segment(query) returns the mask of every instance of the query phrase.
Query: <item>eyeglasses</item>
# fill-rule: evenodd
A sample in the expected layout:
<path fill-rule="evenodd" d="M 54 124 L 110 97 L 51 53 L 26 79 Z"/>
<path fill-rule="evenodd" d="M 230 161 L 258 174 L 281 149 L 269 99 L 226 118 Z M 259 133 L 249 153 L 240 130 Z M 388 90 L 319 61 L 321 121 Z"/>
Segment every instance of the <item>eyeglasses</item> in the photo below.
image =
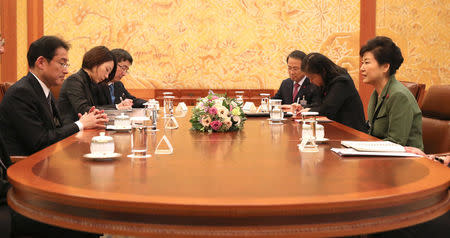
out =
<path fill-rule="evenodd" d="M 71 66 L 69 65 L 71 64 L 61 62 L 57 62 L 64 68 L 66 69 Z"/>
<path fill-rule="evenodd" d="M 123 65 L 117 64 L 118 68 L 119 66 L 123 72 L 128 73 L 129 69 L 130 68 L 125 65 Z"/>
<path fill-rule="evenodd" d="M 298 71 L 301 69 L 298 67 L 288 67 L 288 71 Z"/>

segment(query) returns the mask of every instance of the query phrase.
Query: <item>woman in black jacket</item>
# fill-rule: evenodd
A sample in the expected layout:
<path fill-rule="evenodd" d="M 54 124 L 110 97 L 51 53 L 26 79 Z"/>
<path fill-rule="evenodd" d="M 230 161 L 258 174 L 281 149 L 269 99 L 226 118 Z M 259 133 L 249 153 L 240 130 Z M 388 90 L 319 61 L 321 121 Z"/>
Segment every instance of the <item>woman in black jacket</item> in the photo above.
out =
<path fill-rule="evenodd" d="M 310 53 L 303 59 L 301 69 L 311 81 L 314 84 L 320 87 L 322 100 L 320 105 L 312 107 L 309 109 L 304 109 L 301 111 L 308 111 L 319 112 L 319 115 L 325 116 L 330 119 L 348 126 L 363 132 L 367 132 L 367 129 L 365 121 L 365 116 L 362 102 L 354 83 L 347 70 L 337 65 L 325 56 L 319 53 Z M 297 110 L 302 109 L 300 106 Z"/>

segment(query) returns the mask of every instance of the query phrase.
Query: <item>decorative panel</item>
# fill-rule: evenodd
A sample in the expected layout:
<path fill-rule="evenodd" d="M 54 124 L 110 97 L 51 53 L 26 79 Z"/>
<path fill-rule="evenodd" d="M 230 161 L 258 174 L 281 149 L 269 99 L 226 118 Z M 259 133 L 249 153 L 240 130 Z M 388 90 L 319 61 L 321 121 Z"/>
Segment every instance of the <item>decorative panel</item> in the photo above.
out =
<path fill-rule="evenodd" d="M 27 32 L 27 0 L 18 0 L 17 3 L 17 80 L 26 75 L 28 71 L 27 53 L 28 49 Z"/>
<path fill-rule="evenodd" d="M 450 84 L 450 35 L 448 31 L 450 28 L 450 2 L 446 0 L 414 1 L 400 0 L 392 1 L 381 0 L 377 2 L 377 35 L 384 35 L 393 39 L 400 47 L 405 60 L 397 73 L 397 78 L 401 80 L 424 83 L 428 86 L 435 84 Z"/>
<path fill-rule="evenodd" d="M 135 59 L 131 71 L 124 83 L 130 88 L 278 88 L 281 81 L 287 77 L 286 57 L 292 50 L 299 49 L 306 52 L 319 51 L 327 55 L 335 61 L 349 70 L 353 78 L 357 81 L 359 62 L 359 1 L 353 0 L 288 0 L 156 0 L 152 1 L 136 0 L 121 1 L 115 0 L 44 0 L 44 34 L 59 35 L 73 44 L 69 55 L 72 65 L 69 71 L 74 72 L 79 69 L 84 52 L 97 45 L 105 45 L 111 49 L 118 47 L 128 50 Z"/>

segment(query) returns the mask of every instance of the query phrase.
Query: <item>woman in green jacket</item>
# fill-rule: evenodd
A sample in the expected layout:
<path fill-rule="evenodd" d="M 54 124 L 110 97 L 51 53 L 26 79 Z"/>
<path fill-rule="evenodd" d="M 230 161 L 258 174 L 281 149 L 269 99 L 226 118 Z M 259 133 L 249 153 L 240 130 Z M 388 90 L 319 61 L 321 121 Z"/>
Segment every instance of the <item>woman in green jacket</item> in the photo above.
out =
<path fill-rule="evenodd" d="M 361 73 L 363 77 L 363 82 L 372 85 L 375 89 L 371 96 L 368 107 L 369 130 L 369 134 L 381 139 L 394 142 L 406 146 L 416 147 L 423 150 L 422 131 L 422 115 L 417 103 L 413 95 L 403 84 L 396 80 L 395 75 L 396 71 L 403 62 L 403 58 L 400 49 L 389 37 L 379 36 L 370 40 L 360 49 L 360 55 L 362 58 Z"/>

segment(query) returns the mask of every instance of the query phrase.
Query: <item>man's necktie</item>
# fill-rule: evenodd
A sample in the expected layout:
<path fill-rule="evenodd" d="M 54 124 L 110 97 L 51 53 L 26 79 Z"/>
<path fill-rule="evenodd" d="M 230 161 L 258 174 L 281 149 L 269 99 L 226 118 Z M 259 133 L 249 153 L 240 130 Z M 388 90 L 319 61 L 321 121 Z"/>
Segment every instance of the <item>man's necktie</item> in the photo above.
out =
<path fill-rule="evenodd" d="M 47 101 L 49 106 L 50 112 L 52 116 L 53 121 L 55 126 L 58 127 L 60 126 L 60 122 L 56 114 L 53 109 L 53 105 L 54 105 L 52 98 L 51 91 L 47 97 Z"/>
<path fill-rule="evenodd" d="M 113 105 L 115 101 L 114 90 L 114 84 L 110 84 L 109 87 L 110 94 Z"/>
<path fill-rule="evenodd" d="M 295 101 L 295 97 L 296 98 L 299 91 L 299 89 L 300 85 L 297 83 L 295 83 L 294 86 L 293 99 L 293 103 L 297 102 Z"/>

